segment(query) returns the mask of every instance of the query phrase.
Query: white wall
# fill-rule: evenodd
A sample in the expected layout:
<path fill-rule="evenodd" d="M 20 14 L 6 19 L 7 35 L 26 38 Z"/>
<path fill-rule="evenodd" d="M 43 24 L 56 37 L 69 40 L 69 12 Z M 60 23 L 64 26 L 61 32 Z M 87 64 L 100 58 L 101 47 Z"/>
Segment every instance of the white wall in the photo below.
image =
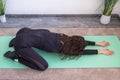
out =
<path fill-rule="evenodd" d="M 103 0 L 7 0 L 7 3 L 6 14 L 98 14 L 101 12 L 96 9 L 99 7 Z M 119 13 L 120 11 L 120 0 L 115 7 L 113 13 Z"/>

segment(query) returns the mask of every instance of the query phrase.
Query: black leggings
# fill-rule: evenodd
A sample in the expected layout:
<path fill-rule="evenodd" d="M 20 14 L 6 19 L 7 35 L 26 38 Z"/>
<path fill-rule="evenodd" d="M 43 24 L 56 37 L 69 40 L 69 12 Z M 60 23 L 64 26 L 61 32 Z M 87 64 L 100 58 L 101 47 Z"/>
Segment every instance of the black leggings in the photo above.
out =
<path fill-rule="evenodd" d="M 48 68 L 48 64 L 46 60 L 38 54 L 31 48 L 23 48 L 21 49 L 15 51 L 15 52 L 18 57 L 18 62 L 19 62 L 33 69 L 39 70 L 42 71 L 46 70 Z M 96 50 L 84 50 L 83 53 L 83 55 L 89 55 L 96 54 L 99 52 Z M 87 41 L 87 45 L 89 45 L 94 46 L 95 44 L 95 42 Z"/>
<path fill-rule="evenodd" d="M 20 57 L 18 57 L 18 61 L 23 64 L 30 67 L 30 68 L 38 70 L 43 71 L 48 68 L 48 64 L 46 60 L 38 54 L 31 48 L 25 48 L 21 49 L 20 48 L 17 52 L 16 50 L 16 54 Z"/>

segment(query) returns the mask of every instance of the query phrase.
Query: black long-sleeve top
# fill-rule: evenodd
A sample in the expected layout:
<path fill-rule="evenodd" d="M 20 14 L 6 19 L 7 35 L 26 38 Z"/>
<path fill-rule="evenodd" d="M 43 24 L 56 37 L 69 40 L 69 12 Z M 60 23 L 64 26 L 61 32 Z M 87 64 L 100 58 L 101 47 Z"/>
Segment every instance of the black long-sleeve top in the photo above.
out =
<path fill-rule="evenodd" d="M 15 40 L 15 44 L 14 48 L 17 50 L 23 48 L 35 47 L 36 48 L 50 52 L 59 52 L 61 50 L 62 46 L 61 42 L 60 41 L 61 35 L 56 33 L 51 32 L 47 30 L 41 29 L 34 29 L 34 30 L 27 28 L 23 28 L 19 30 L 16 35 Z"/>

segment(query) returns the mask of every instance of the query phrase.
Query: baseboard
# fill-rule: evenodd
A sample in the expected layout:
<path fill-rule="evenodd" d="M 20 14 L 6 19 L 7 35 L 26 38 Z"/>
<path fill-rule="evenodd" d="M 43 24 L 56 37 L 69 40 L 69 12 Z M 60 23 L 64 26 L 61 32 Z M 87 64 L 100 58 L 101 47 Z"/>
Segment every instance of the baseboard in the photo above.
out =
<path fill-rule="evenodd" d="M 100 17 L 102 15 L 100 14 L 6 14 L 7 17 L 26 17 L 24 18 L 29 17 L 77 17 L 79 16 L 82 17 L 80 16 L 85 17 Z M 113 17 L 118 17 L 118 14 L 112 14 Z"/>
<path fill-rule="evenodd" d="M 118 18 L 120 22 L 120 14 L 118 14 Z"/>

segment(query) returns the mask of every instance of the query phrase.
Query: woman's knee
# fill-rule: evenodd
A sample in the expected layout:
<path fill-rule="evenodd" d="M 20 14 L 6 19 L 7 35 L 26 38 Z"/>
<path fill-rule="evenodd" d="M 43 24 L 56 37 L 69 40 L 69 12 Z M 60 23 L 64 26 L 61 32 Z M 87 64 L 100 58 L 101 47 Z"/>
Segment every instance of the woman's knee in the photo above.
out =
<path fill-rule="evenodd" d="M 48 68 L 48 63 L 47 63 L 45 64 L 44 64 L 42 68 L 40 67 L 39 66 L 39 70 L 44 71 Z"/>
<path fill-rule="evenodd" d="M 38 67 L 37 70 L 43 71 L 47 69 L 48 68 L 48 64 L 47 61 L 43 60 L 44 61 L 38 61 L 34 59 L 30 58 L 32 59 L 30 59 L 32 63 L 33 63 Z"/>

